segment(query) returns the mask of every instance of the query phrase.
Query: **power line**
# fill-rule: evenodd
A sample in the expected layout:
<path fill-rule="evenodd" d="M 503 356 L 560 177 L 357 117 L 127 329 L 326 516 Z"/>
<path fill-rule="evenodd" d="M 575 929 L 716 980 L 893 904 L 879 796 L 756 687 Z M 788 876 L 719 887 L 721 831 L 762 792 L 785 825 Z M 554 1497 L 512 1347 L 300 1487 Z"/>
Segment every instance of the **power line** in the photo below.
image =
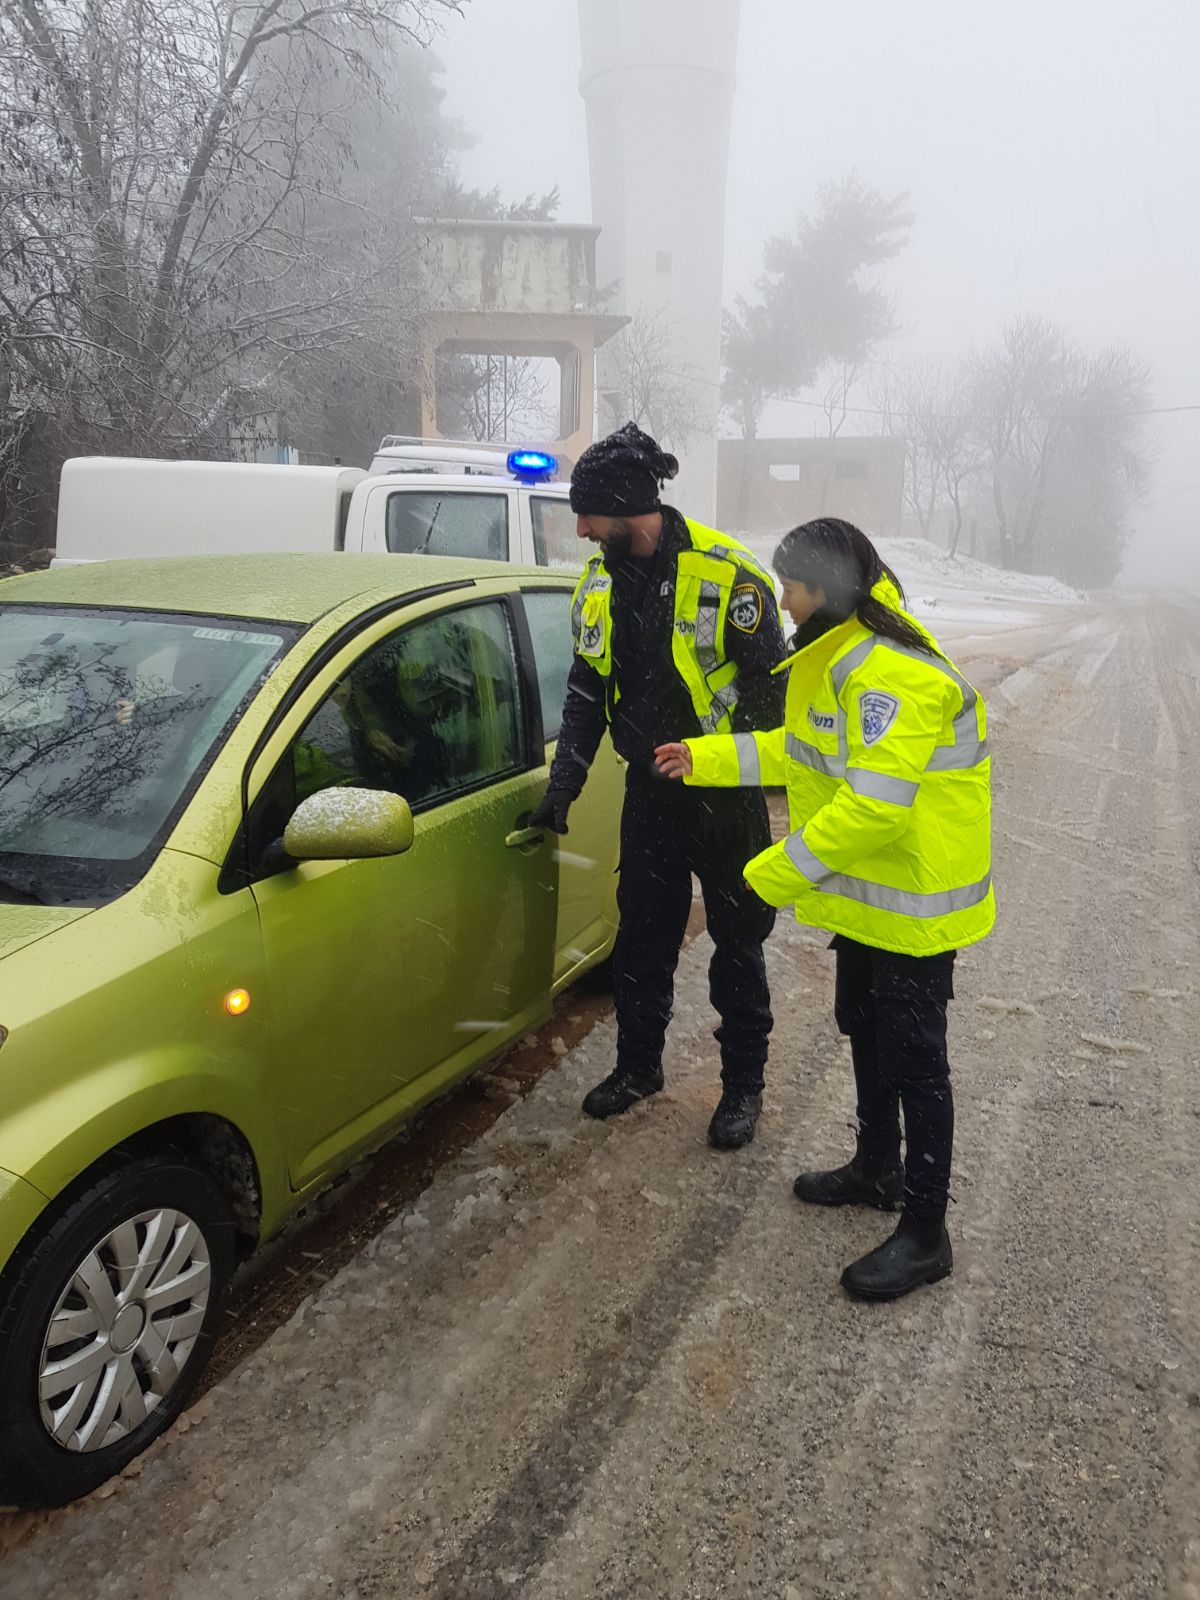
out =
<path fill-rule="evenodd" d="M 764 398 L 772 402 L 830 412 L 901 419 L 922 418 L 926 420 L 965 421 L 981 421 L 987 419 L 977 413 L 918 413 L 902 410 L 837 404 L 831 407 L 822 401 L 768 392 Z M 1200 402 L 1166 406 L 1157 406 L 1119 411 L 1093 411 L 1035 414 L 1027 419 L 1033 421 L 1086 420 L 1109 420 L 1200 412 Z M 711 388 L 721 389 L 725 386 L 719 381 L 672 370 L 669 375 L 686 382 L 702 383 Z"/>
<path fill-rule="evenodd" d="M 934 420 L 961 421 L 987 420 L 976 413 L 916 413 L 895 409 L 835 405 L 827 408 L 825 402 L 769 393 L 766 399 L 779 403 L 796 405 L 840 413 L 885 417 L 906 418 L 921 416 Z M 1119 411 L 1083 411 L 1032 415 L 1028 420 L 1037 421 L 1116 419 L 1196 412 L 1200 412 L 1200 402 L 1181 405 L 1139 408 Z"/>

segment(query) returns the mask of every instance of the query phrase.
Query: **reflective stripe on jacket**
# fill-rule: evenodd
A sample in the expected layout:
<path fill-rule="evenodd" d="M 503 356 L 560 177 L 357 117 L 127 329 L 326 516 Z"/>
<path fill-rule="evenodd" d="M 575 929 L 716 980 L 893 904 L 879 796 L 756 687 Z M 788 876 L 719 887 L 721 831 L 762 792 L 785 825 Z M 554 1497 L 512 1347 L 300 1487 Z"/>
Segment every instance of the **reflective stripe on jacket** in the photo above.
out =
<path fill-rule="evenodd" d="M 694 762 L 690 784 L 787 786 L 791 833 L 750 861 L 744 877 L 761 897 L 775 907 L 793 903 L 798 920 L 882 949 L 929 956 L 979 941 L 996 920 L 990 858 L 990 770 L 984 701 L 944 656 L 927 654 L 872 633 L 853 616 L 780 665 L 789 674 L 784 728 L 687 741 Z M 899 593 L 884 579 L 873 595 L 899 612 Z"/>
<path fill-rule="evenodd" d="M 705 733 L 728 733 L 738 699 L 736 662 L 727 658 L 725 648 L 726 620 L 735 595 L 739 569 L 750 571 L 763 581 L 768 595 L 774 594 L 774 583 L 752 552 L 734 538 L 690 520 L 686 522 L 692 548 L 680 551 L 675 562 L 672 643 L 672 658 Z M 576 653 L 606 681 L 612 679 L 612 578 L 603 566 L 603 551 L 591 556 L 573 595 L 572 622 Z M 607 695 L 604 701 L 611 721 L 611 702 Z"/>

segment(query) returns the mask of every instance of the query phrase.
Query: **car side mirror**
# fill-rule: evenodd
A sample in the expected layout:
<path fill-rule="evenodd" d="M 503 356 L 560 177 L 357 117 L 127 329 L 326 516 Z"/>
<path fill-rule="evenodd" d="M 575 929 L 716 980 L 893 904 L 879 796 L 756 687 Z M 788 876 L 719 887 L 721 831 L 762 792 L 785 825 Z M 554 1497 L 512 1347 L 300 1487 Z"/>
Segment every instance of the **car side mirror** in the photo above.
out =
<path fill-rule="evenodd" d="M 270 842 L 262 853 L 257 876 L 263 878 L 280 875 L 297 867 L 300 863 L 290 856 L 285 849 L 283 837 L 279 837 Z"/>
<path fill-rule="evenodd" d="M 414 841 L 414 822 L 408 802 L 393 793 L 353 788 L 330 788 L 309 797 L 297 808 L 286 828 L 283 843 L 286 853 L 296 861 L 317 860 L 360 859 L 393 856 L 407 851 Z"/>

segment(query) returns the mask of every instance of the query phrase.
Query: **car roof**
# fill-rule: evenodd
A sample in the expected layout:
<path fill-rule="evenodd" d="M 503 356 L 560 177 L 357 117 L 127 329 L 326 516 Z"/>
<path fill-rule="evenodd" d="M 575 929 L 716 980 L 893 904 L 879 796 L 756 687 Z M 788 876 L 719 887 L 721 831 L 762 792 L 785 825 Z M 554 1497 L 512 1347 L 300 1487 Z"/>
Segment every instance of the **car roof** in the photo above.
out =
<path fill-rule="evenodd" d="M 198 613 L 308 624 L 349 601 L 361 599 L 363 606 L 444 585 L 535 577 L 544 580 L 572 576 L 561 569 L 518 566 L 512 563 L 415 555 L 335 553 L 321 554 L 273 554 L 237 556 L 172 557 L 89 563 L 22 574 L 0 582 L 0 604 L 59 605 Z"/>
<path fill-rule="evenodd" d="M 569 495 L 570 485 L 566 479 L 553 479 L 528 481 L 502 471 L 490 472 L 478 469 L 467 472 L 435 472 L 424 467 L 411 465 L 381 466 L 379 463 L 399 459 L 386 452 L 376 452 L 366 480 L 372 482 L 382 479 L 404 484 L 414 490 L 448 488 L 459 491 L 503 488 L 520 490 L 528 493 L 566 499 Z"/>

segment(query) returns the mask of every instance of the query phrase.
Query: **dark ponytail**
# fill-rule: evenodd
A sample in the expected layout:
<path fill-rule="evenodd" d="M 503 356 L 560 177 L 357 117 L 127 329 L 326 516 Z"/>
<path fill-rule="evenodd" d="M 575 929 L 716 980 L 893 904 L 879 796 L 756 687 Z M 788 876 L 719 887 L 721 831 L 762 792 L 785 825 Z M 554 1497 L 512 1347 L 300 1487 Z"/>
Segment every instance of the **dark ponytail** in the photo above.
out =
<path fill-rule="evenodd" d="M 810 589 L 822 589 L 826 596 L 825 615 L 831 622 L 845 621 L 852 613 L 869 631 L 926 654 L 937 654 L 936 647 L 914 624 L 872 595 L 872 588 L 885 576 L 896 588 L 903 606 L 905 593 L 898 579 L 882 559 L 869 538 L 855 526 L 839 518 L 824 517 L 802 524 L 786 534 L 774 553 L 773 566 L 779 578 L 802 583 Z"/>

